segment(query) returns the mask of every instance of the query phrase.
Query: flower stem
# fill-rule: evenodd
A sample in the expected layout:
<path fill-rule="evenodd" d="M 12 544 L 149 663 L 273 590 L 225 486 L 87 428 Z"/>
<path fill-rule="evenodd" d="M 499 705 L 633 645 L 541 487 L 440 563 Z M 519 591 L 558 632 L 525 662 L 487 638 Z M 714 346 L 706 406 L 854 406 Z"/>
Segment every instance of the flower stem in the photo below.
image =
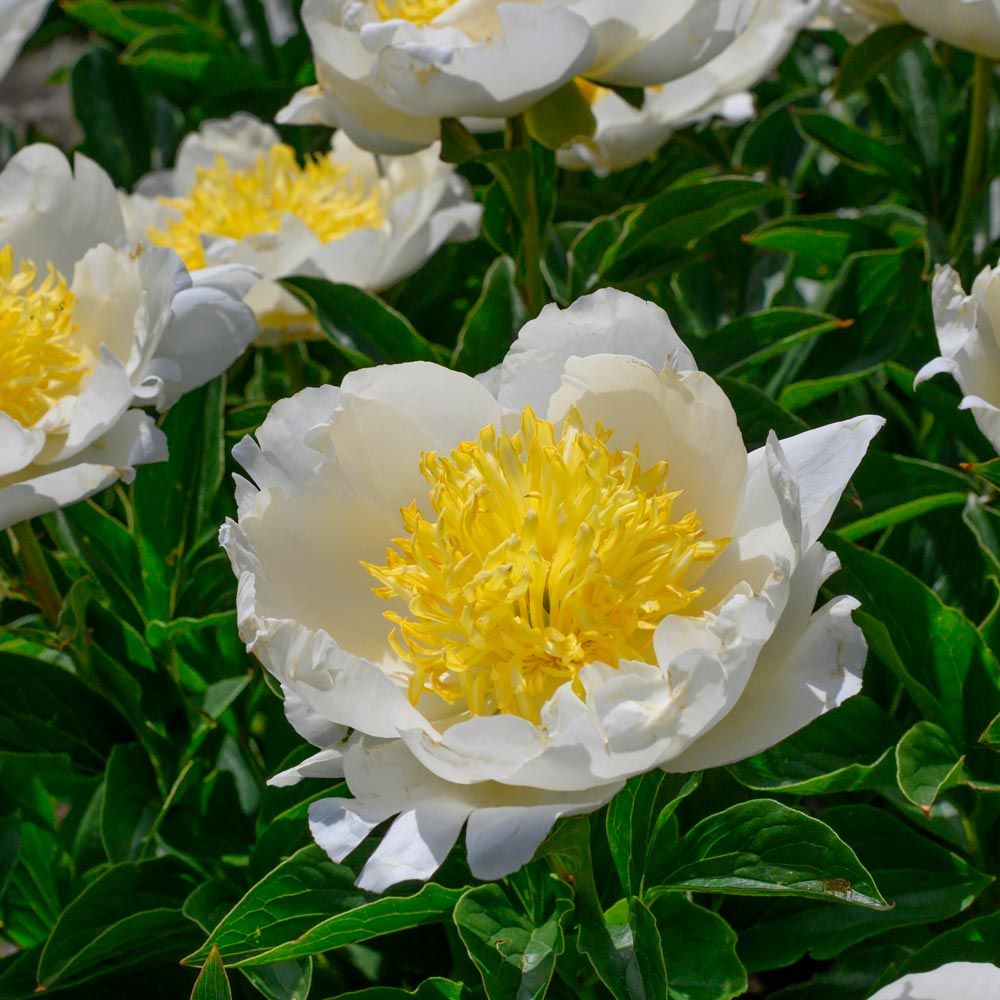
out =
<path fill-rule="evenodd" d="M 298 341 L 280 345 L 279 351 L 289 385 L 290 394 L 294 395 L 306 387 L 308 383 L 306 372 L 302 346 Z"/>
<path fill-rule="evenodd" d="M 16 543 L 16 554 L 24 572 L 24 576 L 37 604 L 47 619 L 53 626 L 57 625 L 62 606 L 62 598 L 47 564 L 45 555 L 34 531 L 30 521 L 24 521 L 10 528 Z"/>
<path fill-rule="evenodd" d="M 547 302 L 547 293 L 541 266 L 543 253 L 544 238 L 531 138 L 521 115 L 509 120 L 506 132 L 508 149 L 524 149 L 529 155 L 529 163 L 524 180 L 525 201 L 523 205 L 512 204 L 511 208 L 515 216 L 521 219 L 521 241 L 518 258 L 518 282 L 530 317 L 536 316 Z"/>
<path fill-rule="evenodd" d="M 963 171 L 961 194 L 950 243 L 950 251 L 952 259 L 958 258 L 963 251 L 971 216 L 977 200 L 981 193 L 982 172 L 987 146 L 989 117 L 993 85 L 993 62 L 986 57 L 976 56 L 972 81 L 972 102 L 970 128 Z"/>

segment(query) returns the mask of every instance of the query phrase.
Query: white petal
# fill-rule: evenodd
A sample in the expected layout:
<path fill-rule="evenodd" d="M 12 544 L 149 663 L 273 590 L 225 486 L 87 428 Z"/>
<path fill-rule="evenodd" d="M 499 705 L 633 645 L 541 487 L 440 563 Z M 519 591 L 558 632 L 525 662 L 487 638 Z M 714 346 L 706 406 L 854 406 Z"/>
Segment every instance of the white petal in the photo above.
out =
<path fill-rule="evenodd" d="M 316 753 L 300 763 L 277 774 L 268 780 L 267 784 L 272 787 L 288 787 L 296 785 L 304 778 L 337 779 L 344 777 L 344 752 L 339 749 L 327 749 Z"/>
<path fill-rule="evenodd" d="M 19 471 L 29 465 L 40 452 L 45 442 L 45 434 L 42 430 L 25 428 L 6 413 L 0 411 L 0 482 L 3 477 Z"/>
<path fill-rule="evenodd" d="M 760 652 L 747 686 L 731 711 L 681 755 L 666 766 L 670 771 L 691 771 L 733 763 L 775 745 L 859 691 L 867 650 L 863 635 L 850 617 L 859 602 L 843 596 L 812 612 L 820 585 L 838 567 L 835 559 L 818 543 L 807 553 L 791 578 L 790 599 L 771 638 Z"/>
<path fill-rule="evenodd" d="M 33 32 L 42 19 L 49 4 L 49 0 L 14 0 L 0 5 L 0 79 L 2 79 L 14 63 L 23 44 Z"/>
<path fill-rule="evenodd" d="M 341 744 L 349 733 L 346 727 L 331 722 L 315 712 L 293 687 L 283 683 L 284 707 L 285 715 L 289 723 L 302 737 L 315 746 L 325 748 Z"/>
<path fill-rule="evenodd" d="M 702 372 L 657 372 L 645 362 L 631 358 L 596 355 L 571 359 L 567 362 L 560 389 L 553 395 L 547 417 L 558 422 L 574 407 L 590 429 L 599 423 L 612 432 L 611 445 L 626 451 L 638 445 L 643 466 L 666 460 L 669 464 L 668 483 L 671 489 L 683 491 L 672 507 L 678 517 L 696 510 L 708 538 L 723 538 L 731 534 L 747 476 L 747 454 L 731 403 L 716 383 Z"/>
<path fill-rule="evenodd" d="M 254 167 L 259 157 L 281 141 L 276 131 L 250 114 L 240 112 L 227 119 L 207 121 L 195 132 L 188 135 L 179 146 L 174 174 L 174 190 L 181 194 L 189 191 L 195 182 L 197 169 L 213 166 L 220 157 L 235 170 L 244 170 Z"/>
<path fill-rule="evenodd" d="M 667 315 L 655 304 L 615 290 L 604 290 L 578 300 L 565 311 L 549 304 L 534 321 L 525 326 L 502 364 L 498 399 L 505 410 L 519 411 L 531 405 L 539 415 L 547 412 L 550 399 L 559 387 L 568 358 L 604 354 L 628 355 L 641 359 L 658 371 L 666 367 L 679 371 L 697 370 L 694 358 L 677 335 Z"/>
<path fill-rule="evenodd" d="M 10 159 L 0 174 L 0 246 L 10 242 L 17 258 L 31 260 L 43 267 L 50 262 L 67 278 L 72 275 L 74 265 L 90 249 L 103 243 L 118 244 L 124 242 L 125 228 L 117 194 L 109 177 L 92 161 L 80 154 L 76 155 L 73 170 L 62 153 L 52 145 L 34 144 L 22 149 Z"/>
<path fill-rule="evenodd" d="M 56 510 L 91 496 L 119 480 L 131 482 L 135 474 L 135 465 L 165 460 L 167 456 L 166 438 L 147 415 L 133 410 L 123 416 L 111 431 L 73 459 L 60 466 L 30 466 L 14 476 L 0 480 L 0 530 L 23 520 Z"/>
<path fill-rule="evenodd" d="M 974 1000 L 1000 1000 L 1000 969 L 996 965 L 984 963 L 952 962 L 930 972 L 909 974 L 873 994 L 869 1000 Z"/>

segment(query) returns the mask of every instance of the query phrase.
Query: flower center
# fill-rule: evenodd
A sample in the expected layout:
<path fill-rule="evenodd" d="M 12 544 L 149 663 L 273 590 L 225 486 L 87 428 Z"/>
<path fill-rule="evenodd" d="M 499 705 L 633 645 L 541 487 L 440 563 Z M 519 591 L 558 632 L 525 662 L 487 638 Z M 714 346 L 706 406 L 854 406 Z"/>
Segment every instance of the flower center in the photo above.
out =
<path fill-rule="evenodd" d="M 279 232 L 285 215 L 297 216 L 324 243 L 332 242 L 358 229 L 381 226 L 384 216 L 379 192 L 345 165 L 334 162 L 330 155 L 311 156 L 303 166 L 297 162 L 293 148 L 278 144 L 259 157 L 253 169 L 234 169 L 220 155 L 213 166 L 197 168 L 194 187 L 183 197 L 160 199 L 180 215 L 163 230 L 151 230 L 150 237 L 155 244 L 175 248 L 190 270 L 206 266 L 201 235 L 239 239 L 253 235 Z"/>
<path fill-rule="evenodd" d="M 73 347 L 73 338 L 77 328 L 73 320 L 74 297 L 63 277 L 50 265 L 44 278 L 39 282 L 37 267 L 26 261 L 15 267 L 13 248 L 9 244 L 0 249 L 0 411 L 29 428 L 43 417 L 60 398 L 74 392 L 89 369 L 82 353 Z"/>
<path fill-rule="evenodd" d="M 420 461 L 436 520 L 426 521 L 415 503 L 402 511 L 407 537 L 394 540 L 383 566 L 365 565 L 380 585 L 374 591 L 380 598 L 405 600 L 409 614 L 385 613 L 395 626 L 389 641 L 398 655 L 414 667 L 408 694 L 414 704 L 424 692 L 434 692 L 449 703 L 464 702 L 472 714 L 512 713 L 536 722 L 547 699 L 568 680 L 583 694 L 578 675 L 584 665 L 597 661 L 615 667 L 623 660 L 651 661 L 653 631 L 665 616 L 683 611 L 703 592 L 690 586 L 692 567 L 715 559 L 729 540 L 706 540 L 695 512 L 675 518 L 671 509 L 679 493 L 668 490 L 666 461 L 642 468 L 637 448 L 626 452 L 610 449 L 608 431 L 584 432 L 578 413 L 569 414 L 560 432 L 526 408 L 519 434 L 498 433 L 491 425 L 444 457 L 428 452 Z"/>
<path fill-rule="evenodd" d="M 376 0 L 376 7 L 383 20 L 402 19 L 421 25 L 426 25 L 455 4 L 458 0 Z"/>

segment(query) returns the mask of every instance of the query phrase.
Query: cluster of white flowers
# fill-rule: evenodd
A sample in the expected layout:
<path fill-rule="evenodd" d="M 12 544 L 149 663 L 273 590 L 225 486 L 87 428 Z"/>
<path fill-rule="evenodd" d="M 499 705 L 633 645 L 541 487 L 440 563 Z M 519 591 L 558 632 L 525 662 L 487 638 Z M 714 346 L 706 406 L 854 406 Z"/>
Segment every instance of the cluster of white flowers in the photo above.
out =
<path fill-rule="evenodd" d="M 0 174 L 0 529 L 89 496 L 120 479 L 131 480 L 136 465 L 166 458 L 166 441 L 142 406 L 165 409 L 183 393 L 218 376 L 239 356 L 257 332 L 253 315 L 241 298 L 256 276 L 237 264 L 190 274 L 174 252 L 129 244 L 115 188 L 105 173 L 86 157 L 77 156 L 73 167 L 55 147 L 38 144 L 17 153 Z"/>

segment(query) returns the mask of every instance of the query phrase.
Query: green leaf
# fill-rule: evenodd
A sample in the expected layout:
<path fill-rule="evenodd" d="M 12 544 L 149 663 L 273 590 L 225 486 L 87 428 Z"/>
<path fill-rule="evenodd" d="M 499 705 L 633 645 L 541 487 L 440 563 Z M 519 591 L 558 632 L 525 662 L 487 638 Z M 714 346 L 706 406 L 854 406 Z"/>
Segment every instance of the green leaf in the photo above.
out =
<path fill-rule="evenodd" d="M 861 790 L 866 787 L 874 771 L 890 758 L 900 729 L 884 711 L 868 698 L 856 696 L 770 749 L 729 767 L 730 773 L 745 786 L 756 790 L 801 795 L 829 794 Z"/>
<path fill-rule="evenodd" d="M 667 780 L 663 772 L 654 771 L 630 779 L 608 806 L 606 828 L 609 844 L 623 889 L 630 895 L 640 891 L 650 837 L 652 832 L 654 816 L 658 814 L 657 802 L 662 784 Z"/>
<path fill-rule="evenodd" d="M 123 720 L 109 704 L 69 671 L 44 661 L 0 651 L 0 675 L 4 677 L 5 693 L 0 702 L 0 749 L 35 754 L 67 754 L 81 770 L 92 772 L 100 770 L 114 742 L 130 740 L 129 731 Z"/>
<path fill-rule="evenodd" d="M 736 413 L 740 429 L 748 449 L 763 445 L 772 430 L 782 438 L 795 435 L 808 429 L 808 425 L 777 402 L 756 386 L 730 377 L 720 377 L 717 381 L 725 392 Z"/>
<path fill-rule="evenodd" d="M 682 894 L 665 893 L 654 900 L 650 908 L 658 928 L 669 977 L 669 1000 L 726 1000 L 743 995 L 747 988 L 747 974 L 736 953 L 737 935 L 721 916 L 692 902 Z"/>
<path fill-rule="evenodd" d="M 1000 489 L 1000 457 L 987 462 L 978 464 L 971 464 L 964 467 L 970 472 L 985 479 L 989 484 L 997 489 Z"/>
<path fill-rule="evenodd" d="M 311 957 L 303 959 L 287 961 L 259 967 L 245 967 L 238 971 L 268 1000 L 307 1000 L 311 991 L 313 975 L 313 961 Z"/>
<path fill-rule="evenodd" d="M 916 805 L 929 810 L 941 793 L 964 780 L 964 757 L 955 746 L 947 732 L 933 723 L 924 721 L 913 726 L 902 738 L 896 748 L 897 780 L 900 788 L 908 799 Z"/>
<path fill-rule="evenodd" d="M 557 959 L 564 949 L 563 925 L 573 906 L 570 892 L 563 882 L 555 882 L 559 887 L 555 911 L 540 925 L 535 926 L 513 906 L 499 886 L 491 884 L 469 889 L 456 904 L 453 917 L 460 936 L 472 960 L 480 971 L 487 996 L 492 1000 L 506 1000 L 509 996 L 537 1000 L 545 995 L 552 977 Z"/>
<path fill-rule="evenodd" d="M 560 88 L 542 98 L 524 112 L 524 123 L 531 137 L 545 148 L 557 151 L 577 141 L 592 138 L 597 128 L 597 123 L 590 103 L 573 79 Z"/>
<path fill-rule="evenodd" d="M 417 332 L 407 319 L 374 294 L 354 286 L 329 282 L 322 279 L 298 276 L 284 279 L 281 283 L 311 311 L 319 322 L 325 336 L 353 363 L 367 365 L 438 359 L 433 346 Z"/>
<path fill-rule="evenodd" d="M 844 99 L 865 86 L 902 53 L 924 38 L 924 32 L 907 24 L 895 24 L 879 29 L 848 49 L 840 63 L 835 88 L 837 99 Z"/>
<path fill-rule="evenodd" d="M 618 243 L 612 258 L 605 263 L 605 279 L 612 283 L 634 281 L 666 271 L 681 258 L 681 252 L 713 232 L 730 224 L 753 210 L 782 197 L 781 190 L 751 178 L 713 177 L 709 178 L 686 178 L 639 208 L 632 219 L 627 236 Z"/>
<path fill-rule="evenodd" d="M 464 986 L 460 983 L 438 978 L 432 978 L 425 981 L 413 992 L 394 987 L 380 986 L 339 995 L 329 1000 L 460 1000 L 468 994 Z"/>
<path fill-rule="evenodd" d="M 624 975 L 625 996 L 639 1000 L 654 1000 L 667 995 L 667 971 L 656 921 L 647 905 L 637 897 L 621 901 L 606 912 L 604 918 L 616 955 L 616 959 Z"/>
<path fill-rule="evenodd" d="M 145 98 L 131 71 L 120 64 L 111 50 L 101 46 L 90 46 L 78 59 L 70 75 L 70 90 L 75 116 L 85 135 L 82 151 L 99 163 L 110 175 L 118 187 L 129 189 L 151 168 L 150 150 L 151 142 L 147 126 Z"/>
<path fill-rule="evenodd" d="M 891 908 L 882 912 L 861 907 L 839 907 L 834 915 L 828 906 L 807 901 L 775 900 L 754 911 L 751 925 L 740 930 L 739 957 L 751 972 L 790 965 L 807 953 L 819 961 L 832 958 L 859 942 L 901 927 L 931 924 L 946 920 L 967 908 L 992 881 L 955 854 L 921 834 L 885 810 L 863 805 L 853 805 L 824 810 L 823 819 L 843 840 L 851 844 L 866 869 L 872 873 Z"/>
<path fill-rule="evenodd" d="M 848 845 L 822 821 L 776 801 L 763 799 L 740 803 L 699 822 L 683 836 L 663 863 L 663 873 L 646 892 L 650 900 L 667 891 L 695 891 L 742 895 L 787 895 L 843 902 L 879 910 L 889 909 L 871 876 Z"/>
<path fill-rule="evenodd" d="M 47 988 L 78 982 L 119 969 L 148 962 L 154 957 L 180 954 L 191 938 L 193 927 L 182 915 L 181 907 L 192 886 L 191 876 L 179 862 L 170 857 L 142 862 L 122 864 L 109 868 L 88 884 L 61 914 L 41 955 L 38 968 L 39 984 Z"/>
<path fill-rule="evenodd" d="M 101 838 L 108 858 L 111 862 L 135 860 L 139 857 L 147 838 L 151 834 L 160 803 L 154 772 L 145 749 L 138 743 L 116 745 L 113 749 L 106 770 L 100 817 Z"/>
<path fill-rule="evenodd" d="M 894 248 L 894 244 L 883 230 L 863 219 L 845 218 L 839 215 L 812 215 L 808 216 L 787 216 L 766 222 L 744 238 L 747 243 L 759 249 L 798 255 L 797 266 L 810 277 L 820 279 L 834 276 L 849 255 L 863 251 Z"/>
<path fill-rule="evenodd" d="M 191 996 L 191 1000 L 232 1000 L 232 994 L 225 968 L 217 948 L 213 948 L 206 962 L 199 975 Z"/>
<path fill-rule="evenodd" d="M 205 944 L 184 961 L 195 965 L 203 962 L 214 945 L 229 966 L 260 966 L 307 956 L 386 934 L 442 920 L 451 910 L 465 889 L 450 889 L 430 883 L 411 896 L 371 895 L 354 886 L 355 875 L 348 867 L 332 864 L 315 844 L 296 852 L 254 886 L 215 927 Z"/>
<path fill-rule="evenodd" d="M 975 538 L 985 560 L 987 573 L 1000 583 L 1000 512 L 985 504 L 982 499 L 973 493 L 967 495 L 965 508 L 963 512 L 963 519 Z"/>
<path fill-rule="evenodd" d="M 978 741 L 994 748 L 1000 747 L 1000 714 L 998 714 L 991 722 L 980 737 Z"/>
<path fill-rule="evenodd" d="M 462 328 L 452 360 L 452 368 L 472 375 L 483 373 L 502 361 L 527 317 L 526 312 L 515 282 L 516 268 L 513 259 L 502 255 L 491 266 L 486 275 L 480 297 L 468 315 Z"/>
<path fill-rule="evenodd" d="M 694 345 L 702 369 L 714 375 L 731 375 L 739 370 L 777 357 L 798 345 L 811 342 L 843 325 L 836 318 L 806 310 L 786 308 L 776 308 L 741 317 L 721 327 L 704 340 Z"/>
<path fill-rule="evenodd" d="M 911 192 L 915 189 L 914 168 L 909 158 L 884 140 L 833 117 L 824 111 L 797 109 L 795 116 L 796 124 L 805 137 L 816 142 L 846 164 L 862 172 L 882 176 L 904 191 Z"/>
<path fill-rule="evenodd" d="M 1000 668 L 975 626 L 960 612 L 943 604 L 936 594 L 904 569 L 884 557 L 830 537 L 830 545 L 838 553 L 843 569 L 839 584 L 861 600 L 863 610 L 855 613 L 855 619 L 864 630 L 871 649 L 898 678 L 926 718 L 945 729 L 958 743 L 975 742 L 989 721 L 991 706 L 996 706 L 1000 684 Z"/>

